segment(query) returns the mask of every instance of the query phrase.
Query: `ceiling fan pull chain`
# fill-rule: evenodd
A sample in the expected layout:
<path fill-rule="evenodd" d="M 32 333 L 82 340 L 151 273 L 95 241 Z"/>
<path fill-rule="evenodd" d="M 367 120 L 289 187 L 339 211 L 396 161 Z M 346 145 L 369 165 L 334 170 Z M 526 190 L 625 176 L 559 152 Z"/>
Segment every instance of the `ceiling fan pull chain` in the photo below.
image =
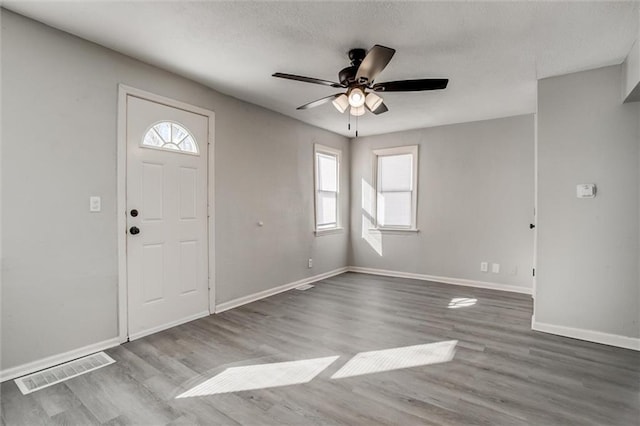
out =
<path fill-rule="evenodd" d="M 351 126 L 350 119 L 351 115 L 349 112 L 348 117 L 348 130 L 352 129 L 351 128 Z"/>
<path fill-rule="evenodd" d="M 358 116 L 356 116 L 356 122 L 355 135 L 357 139 L 358 136 Z"/>

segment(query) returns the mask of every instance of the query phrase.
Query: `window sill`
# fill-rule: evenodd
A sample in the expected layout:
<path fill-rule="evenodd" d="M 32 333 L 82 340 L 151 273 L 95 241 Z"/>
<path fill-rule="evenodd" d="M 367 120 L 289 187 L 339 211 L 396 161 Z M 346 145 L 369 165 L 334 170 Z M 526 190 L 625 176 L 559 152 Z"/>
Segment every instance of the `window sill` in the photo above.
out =
<path fill-rule="evenodd" d="M 421 231 L 418 230 L 420 229 L 414 228 L 369 228 L 369 232 L 375 232 L 375 231 L 387 234 L 396 234 L 400 235 L 407 234 L 416 234 Z"/>
<path fill-rule="evenodd" d="M 336 228 L 324 229 L 315 230 L 314 232 L 316 236 L 320 236 L 327 235 L 343 233 L 345 228 L 339 227 Z"/>

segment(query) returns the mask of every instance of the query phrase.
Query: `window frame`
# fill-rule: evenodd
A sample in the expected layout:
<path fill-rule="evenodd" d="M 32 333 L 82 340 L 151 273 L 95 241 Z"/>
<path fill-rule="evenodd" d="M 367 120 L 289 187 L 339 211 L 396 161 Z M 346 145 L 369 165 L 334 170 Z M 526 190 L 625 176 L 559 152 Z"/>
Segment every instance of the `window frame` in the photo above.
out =
<path fill-rule="evenodd" d="M 398 232 L 418 232 L 417 223 L 418 185 L 418 145 L 408 145 L 395 147 L 378 149 L 373 150 L 373 178 L 375 195 L 373 198 L 373 210 L 375 213 L 375 230 L 381 231 Z M 411 223 L 407 226 L 381 226 L 379 222 L 378 204 L 380 180 L 379 161 L 380 157 L 403 155 L 412 155 L 412 179 L 411 202 Z"/>
<path fill-rule="evenodd" d="M 313 156 L 314 172 L 314 231 L 316 236 L 340 232 L 343 230 L 340 218 L 341 214 L 340 189 L 340 172 L 342 152 L 340 149 L 330 147 L 315 143 L 314 146 Z M 319 193 L 320 193 L 319 184 L 319 170 L 318 163 L 319 159 L 318 154 L 328 156 L 336 157 L 336 220 L 335 225 L 327 227 L 320 227 L 318 223 Z"/>

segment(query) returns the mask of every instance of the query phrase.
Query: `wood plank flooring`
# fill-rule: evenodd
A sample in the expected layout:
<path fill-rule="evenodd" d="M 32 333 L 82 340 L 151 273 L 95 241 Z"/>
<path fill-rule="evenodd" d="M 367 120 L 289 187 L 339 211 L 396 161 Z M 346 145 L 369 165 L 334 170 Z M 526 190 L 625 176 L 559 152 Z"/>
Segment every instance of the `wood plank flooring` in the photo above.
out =
<path fill-rule="evenodd" d="M 309 291 L 291 291 L 137 340 L 106 351 L 116 360 L 114 364 L 24 397 L 12 381 L 1 384 L 1 425 L 78 424 L 130 425 L 243 424 L 305 425 L 309 424 L 478 425 L 640 425 L 640 353 L 531 331 L 532 300 L 530 296 L 405 279 L 348 273 L 322 281 Z M 308 383 L 247 391 L 176 399 L 178 395 L 231 367 L 335 356 L 341 357 Z M 333 380 L 331 376 L 357 353 L 436 342 L 458 340 L 454 359 L 449 362 Z M 473 306 L 448 309 L 453 298 L 477 298 Z"/>

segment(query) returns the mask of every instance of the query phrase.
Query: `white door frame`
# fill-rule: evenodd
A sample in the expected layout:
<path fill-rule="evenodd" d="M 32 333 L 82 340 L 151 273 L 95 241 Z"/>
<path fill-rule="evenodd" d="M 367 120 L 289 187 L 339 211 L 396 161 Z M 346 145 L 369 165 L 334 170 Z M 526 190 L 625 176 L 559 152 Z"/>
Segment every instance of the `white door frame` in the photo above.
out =
<path fill-rule="evenodd" d="M 118 89 L 117 142 L 117 210 L 118 254 L 118 330 L 120 343 L 128 342 L 127 269 L 127 227 L 126 204 L 127 126 L 127 96 L 133 96 L 175 108 L 199 114 L 208 117 L 208 160 L 207 165 L 208 223 L 208 275 L 209 297 L 209 311 L 212 315 L 215 310 L 215 253 L 214 182 L 214 154 L 215 116 L 214 112 L 165 97 L 131 87 L 120 83 Z"/>
<path fill-rule="evenodd" d="M 532 325 L 532 329 L 535 322 L 537 288 L 537 262 L 538 240 L 538 189 L 539 185 L 538 178 L 538 115 L 537 106 L 534 115 L 534 197 L 533 220 L 533 261 L 532 294 L 533 302 Z"/>

